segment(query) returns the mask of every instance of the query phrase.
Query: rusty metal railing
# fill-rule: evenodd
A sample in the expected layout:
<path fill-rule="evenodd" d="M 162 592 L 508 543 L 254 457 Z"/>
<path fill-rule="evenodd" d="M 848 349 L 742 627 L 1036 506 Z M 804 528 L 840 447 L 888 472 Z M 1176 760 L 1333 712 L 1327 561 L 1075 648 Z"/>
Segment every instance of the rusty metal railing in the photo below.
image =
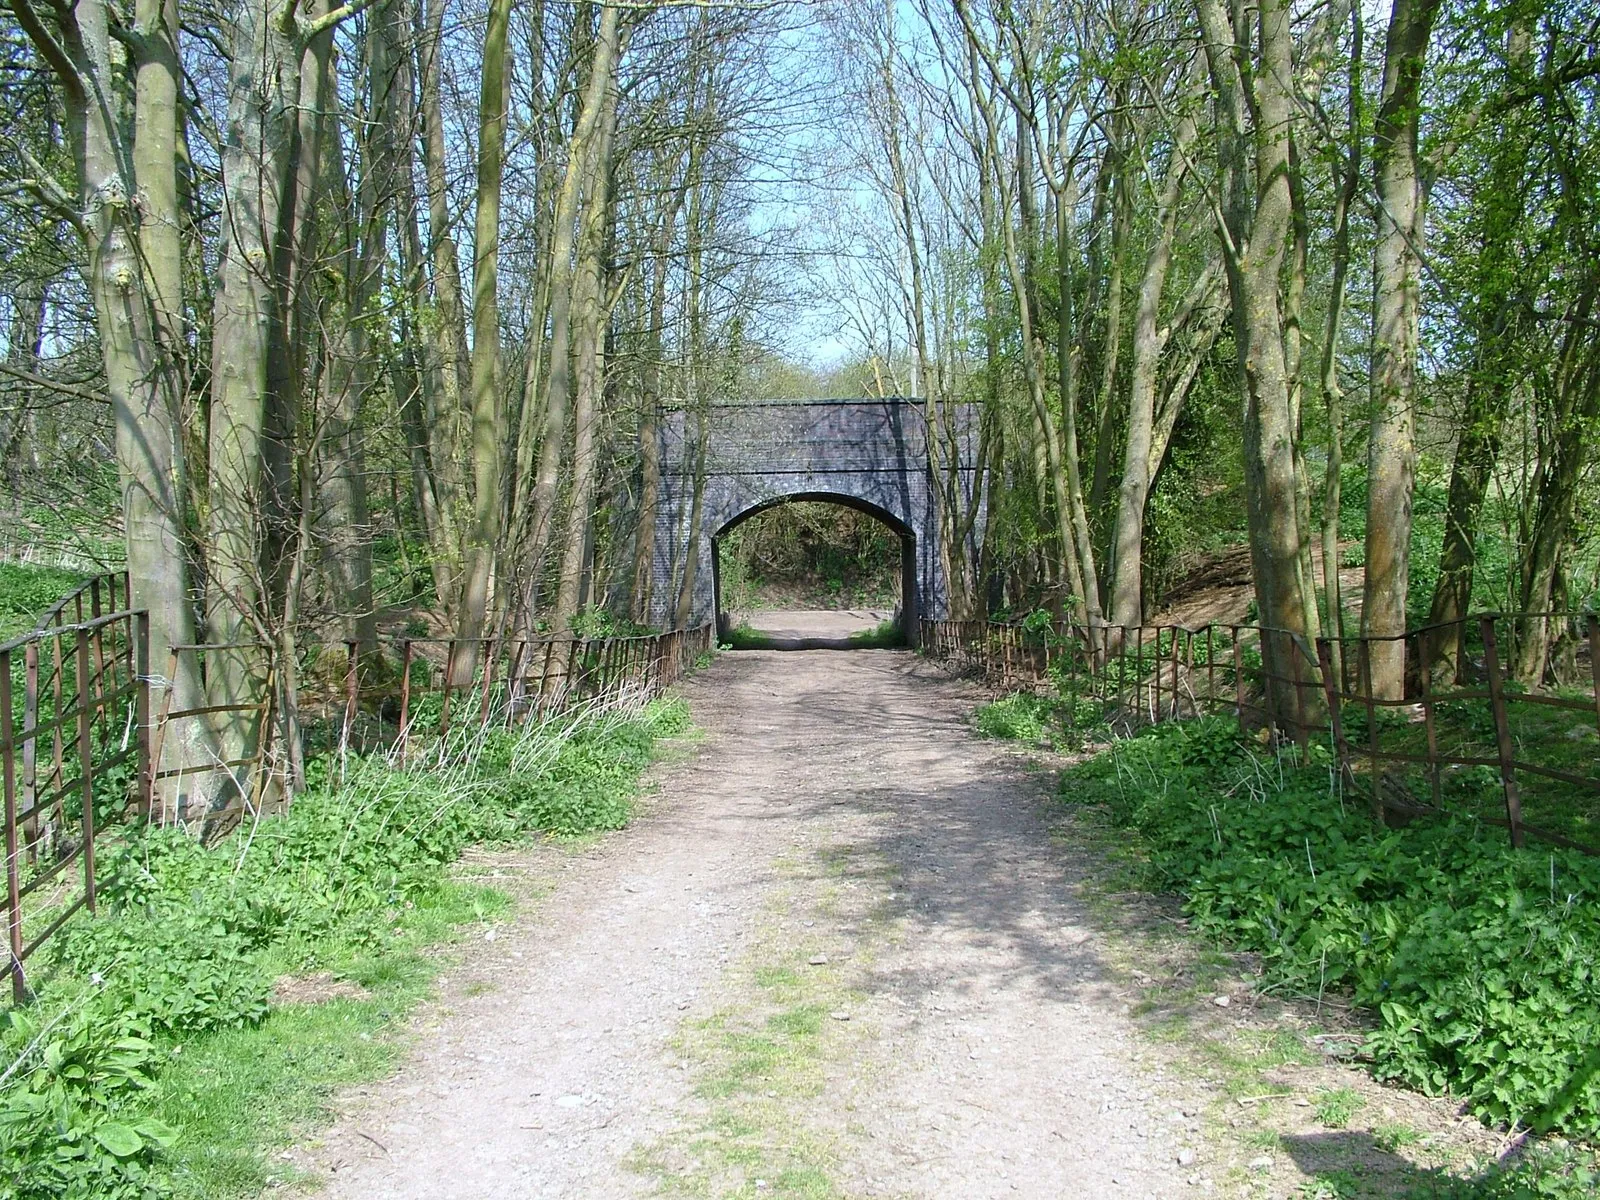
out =
<path fill-rule="evenodd" d="M 635 695 L 651 699 L 682 678 L 700 656 L 714 649 L 714 627 L 708 624 L 692 629 L 653 634 L 605 638 L 558 636 L 515 639 L 401 638 L 395 645 L 399 679 L 374 682 L 364 676 L 357 642 L 344 642 L 345 664 L 338 746 L 394 752 L 403 764 L 417 736 L 446 737 L 461 719 L 456 712 L 461 704 L 478 725 L 515 725 L 568 709 L 574 705 Z M 419 715 L 417 701 L 431 695 L 439 696 L 438 714 Z M 470 679 L 460 679 L 460 664 L 470 659 L 475 665 Z M 364 713 L 377 718 L 361 728 L 358 718 Z M 383 719 L 387 708 L 393 720 Z"/>
<path fill-rule="evenodd" d="M 1484 614 L 1387 638 L 1313 639 L 1252 625 L 1092 627 L 1063 622 L 1028 624 L 975 621 L 922 621 L 924 652 L 981 674 L 999 690 L 1052 688 L 1073 702 L 1062 706 L 1063 721 L 1078 724 L 1080 703 L 1088 701 L 1093 723 L 1124 727 L 1217 714 L 1233 715 L 1245 731 L 1293 741 L 1304 751 L 1313 741 L 1328 745 L 1342 785 L 1366 796 L 1376 819 L 1399 822 L 1458 813 L 1507 831 L 1515 847 L 1531 839 L 1600 855 L 1600 617 L 1590 613 Z M 1525 689 L 1508 676 L 1501 653 L 1515 627 L 1532 619 L 1556 622 L 1569 658 L 1567 683 Z M 1405 664 L 1403 690 L 1396 698 L 1379 694 L 1371 682 L 1375 646 L 1401 642 Z M 1460 648 L 1453 662 L 1440 661 L 1442 644 Z"/>
<path fill-rule="evenodd" d="M 27 995 L 24 964 L 46 939 L 80 909 L 95 909 L 95 841 L 104 823 L 148 812 L 150 748 L 147 677 L 148 615 L 124 609 L 70 624 L 57 619 L 0 646 L 0 778 L 4 798 L 5 892 L 8 956 L 0 977 L 10 976 L 17 1001 Z M 45 927 L 28 937 L 25 926 L 30 915 Z"/>
<path fill-rule="evenodd" d="M 163 798 L 184 778 L 224 770 L 250 780 L 228 803 L 202 813 L 207 831 L 219 831 L 244 812 L 270 807 L 267 797 L 286 797 L 284 735 L 300 736 L 284 717 L 285 673 L 273 653 L 258 644 L 167 647 L 166 675 L 152 676 L 149 614 L 128 608 L 127 576 L 118 574 L 89 580 L 50 608 L 35 629 L 0 646 L 0 780 L 4 801 L 6 962 L 0 969 L 18 1003 L 28 998 L 27 962 L 75 914 L 96 909 L 96 844 L 132 822 L 184 820 L 191 814 L 168 810 Z M 443 740 L 465 725 L 515 725 L 611 698 L 658 696 L 715 645 L 708 626 L 659 634 L 613 638 L 556 637 L 471 643 L 473 668 L 462 678 L 468 644 L 458 639 L 399 639 L 393 646 L 400 670 L 385 682 L 381 667 L 365 679 L 355 644 L 345 644 L 344 688 L 309 698 L 307 711 L 337 731 L 337 748 L 391 751 L 402 763 L 421 739 Z M 192 656 L 193 678 L 203 681 L 210 654 L 253 650 L 261 653 L 255 693 L 233 702 L 175 704 L 180 657 Z M 163 765 L 178 723 L 209 720 L 224 714 L 245 715 L 255 731 L 242 758 Z"/>

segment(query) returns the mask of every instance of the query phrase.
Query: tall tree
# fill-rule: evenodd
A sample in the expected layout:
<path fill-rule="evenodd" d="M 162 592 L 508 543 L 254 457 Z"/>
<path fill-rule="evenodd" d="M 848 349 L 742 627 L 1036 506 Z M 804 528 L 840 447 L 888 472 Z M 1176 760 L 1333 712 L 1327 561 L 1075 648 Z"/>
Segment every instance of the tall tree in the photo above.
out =
<path fill-rule="evenodd" d="M 1370 643 L 1370 689 L 1379 698 L 1398 699 L 1404 696 L 1406 620 L 1416 456 L 1416 363 L 1420 304 L 1419 259 L 1424 239 L 1425 196 L 1418 146 L 1421 78 L 1439 0 L 1394 0 L 1387 37 L 1381 101 L 1375 119 L 1373 164 L 1377 204 L 1378 241 L 1375 248 L 1372 379 L 1373 413 L 1368 445 L 1368 509 L 1362 625 Z"/>

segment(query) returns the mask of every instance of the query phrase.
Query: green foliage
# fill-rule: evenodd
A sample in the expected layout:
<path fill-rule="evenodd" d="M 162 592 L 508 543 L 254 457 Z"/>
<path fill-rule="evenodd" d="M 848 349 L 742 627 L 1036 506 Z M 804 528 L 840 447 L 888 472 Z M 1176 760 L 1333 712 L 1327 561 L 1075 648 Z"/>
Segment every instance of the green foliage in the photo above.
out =
<path fill-rule="evenodd" d="M 1323 1090 L 1316 1098 L 1315 1111 L 1318 1121 L 1329 1128 L 1344 1128 L 1361 1108 L 1365 1107 L 1365 1099 L 1355 1089 L 1345 1088 Z"/>
<path fill-rule="evenodd" d="M 12 1068 L 0 1090 L 0 1194 L 19 1198 L 149 1198 L 174 1194 L 172 1158 L 196 1152 L 184 1139 L 188 1108 L 161 1104 L 161 1077 L 180 1050 L 191 1056 L 255 1030 L 268 1016 L 272 979 L 287 966 L 303 971 L 332 964 L 366 987 L 387 983 L 407 939 L 444 937 L 450 925 L 483 916 L 494 898 L 451 883 L 447 867 L 469 843 L 508 841 L 536 831 L 573 836 L 624 824 L 639 773 L 650 760 L 655 740 L 687 728 L 687 711 L 679 701 L 628 712 L 598 711 L 549 721 L 532 729 L 480 731 L 440 747 L 405 771 L 381 758 L 313 762 L 307 787 L 290 809 L 209 847 L 176 830 L 140 829 L 103 853 L 100 917 L 73 922 L 48 944 L 38 1003 L 7 1014 L 0 1041 Z M 294 1062 L 284 1059 L 277 1078 L 296 1078 Z M 228 1170 L 251 1157 L 247 1139 Z M 176 1131 L 153 1114 L 177 1116 Z"/>
<path fill-rule="evenodd" d="M 746 620 L 728 631 L 726 642 L 722 643 L 720 648 L 731 650 L 769 648 L 770 639 L 757 631 Z"/>
<path fill-rule="evenodd" d="M 778 505 L 757 514 L 718 539 L 719 572 L 723 611 L 733 612 L 784 606 L 832 608 L 892 606 L 898 600 L 900 543 L 898 537 L 879 520 L 838 503 L 799 501 Z"/>
<path fill-rule="evenodd" d="M 998 739 L 1039 743 L 1047 740 L 1047 730 L 1052 718 L 1052 702 L 1045 698 L 1028 693 L 1018 693 L 984 705 L 977 710 L 974 719 L 978 732 L 984 736 Z"/>
<path fill-rule="evenodd" d="M 1463 1181 L 1437 1177 L 1409 1192 L 1413 1200 L 1589 1200 L 1600 1192 L 1600 1172 L 1595 1169 L 1594 1160 L 1569 1147 L 1553 1146 L 1536 1146 L 1508 1164 L 1494 1164 L 1481 1176 Z"/>
<path fill-rule="evenodd" d="M 1224 718 L 1156 726 L 1065 773 L 1062 795 L 1103 808 L 1115 825 L 1138 831 L 1148 883 L 1181 892 L 1199 930 L 1239 948 L 1258 952 L 1271 985 L 1310 996 L 1339 988 L 1376 1016 L 1365 1049 L 1375 1074 L 1428 1092 L 1457 1094 L 1485 1122 L 1547 1125 L 1586 1137 L 1600 1136 L 1600 1079 L 1584 1073 L 1600 1032 L 1600 861 L 1572 852 L 1517 852 L 1466 817 L 1390 829 L 1373 826 L 1364 807 L 1341 797 L 1326 752 L 1314 746 L 1309 764 L 1265 755 Z"/>
<path fill-rule="evenodd" d="M 904 645 L 904 637 L 899 623 L 892 618 L 882 620 L 875 627 L 855 631 L 847 638 L 852 644 L 865 648 L 890 648 Z"/>
<path fill-rule="evenodd" d="M 6 640 L 32 628 L 44 612 L 64 595 L 84 582 L 84 577 L 77 573 L 56 568 L 0 563 L 0 640 Z"/>
<path fill-rule="evenodd" d="M 986 737 L 1046 746 L 1077 745 L 1083 733 L 1099 725 L 1101 706 L 1092 699 L 1065 692 L 1058 698 L 1024 692 L 1011 695 L 980 707 L 974 714 L 974 723 L 979 733 Z"/>
<path fill-rule="evenodd" d="M 658 632 L 650 626 L 637 624 L 626 617 L 597 606 L 588 606 L 573 617 L 571 631 L 575 637 L 594 639 L 642 636 Z"/>

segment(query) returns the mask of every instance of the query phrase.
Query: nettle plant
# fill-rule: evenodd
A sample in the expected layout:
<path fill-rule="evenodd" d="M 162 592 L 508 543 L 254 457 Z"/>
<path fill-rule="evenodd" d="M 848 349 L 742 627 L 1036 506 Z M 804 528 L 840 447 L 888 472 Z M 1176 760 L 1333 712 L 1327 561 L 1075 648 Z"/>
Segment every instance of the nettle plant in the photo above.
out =
<path fill-rule="evenodd" d="M 1237 948 L 1258 952 L 1273 985 L 1311 997 L 1335 989 L 1348 993 L 1375 1017 L 1365 1049 L 1374 1073 L 1430 1093 L 1458 1095 L 1485 1122 L 1557 1129 L 1586 1139 L 1600 1136 L 1600 910 L 1600 861 L 1571 851 L 1512 850 L 1467 817 L 1420 823 L 1398 830 L 1373 825 L 1364 803 L 1343 798 L 1326 753 L 1315 746 L 1304 764 L 1244 740 L 1233 723 L 1221 718 L 1156 726 L 1065 773 L 1063 797 L 1103 807 L 1115 824 L 1137 830 L 1145 847 L 1149 884 L 1182 893 L 1199 930 Z"/>
<path fill-rule="evenodd" d="M 688 723 L 682 703 L 582 711 L 518 731 L 480 731 L 438 744 L 404 768 L 381 757 L 310 763 L 307 787 L 290 809 L 209 847 L 173 829 L 142 829 L 102 851 L 99 916 L 69 924 L 46 947 L 39 1002 L 0 1017 L 0 1171 L 0 1195 L 21 1200 L 151 1200 L 171 1193 L 171 1165 L 163 1155 L 183 1134 L 148 1115 L 162 1068 L 188 1041 L 258 1024 L 268 1016 L 273 967 L 287 952 L 311 970 L 353 951 L 381 953 L 405 935 L 403 915 L 429 907 L 451 891 L 448 867 L 470 843 L 507 842 L 534 832 L 573 835 L 617 827 L 627 820 L 637 783 L 657 738 L 682 731 Z"/>

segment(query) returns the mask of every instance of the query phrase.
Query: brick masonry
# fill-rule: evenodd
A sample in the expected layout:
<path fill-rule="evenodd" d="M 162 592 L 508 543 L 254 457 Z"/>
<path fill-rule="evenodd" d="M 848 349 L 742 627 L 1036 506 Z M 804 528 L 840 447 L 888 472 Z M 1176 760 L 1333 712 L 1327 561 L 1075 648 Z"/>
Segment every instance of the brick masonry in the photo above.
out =
<path fill-rule="evenodd" d="M 697 556 L 690 626 L 710 620 L 715 609 L 714 542 L 721 535 L 762 510 L 787 501 L 809 499 L 843 503 L 882 520 L 902 538 L 902 619 L 913 641 L 918 617 L 944 617 L 947 595 L 931 479 L 923 405 L 919 399 L 890 399 L 802 402 L 754 402 L 714 406 L 707 415 L 706 459 L 698 538 L 692 538 L 698 421 L 685 410 L 668 411 L 661 422 L 662 477 L 655 532 L 651 622 L 670 626 L 692 543 Z M 958 414 L 959 477 L 968 496 L 975 476 L 976 413 L 965 407 Z M 973 538 L 982 538 L 981 513 Z"/>

